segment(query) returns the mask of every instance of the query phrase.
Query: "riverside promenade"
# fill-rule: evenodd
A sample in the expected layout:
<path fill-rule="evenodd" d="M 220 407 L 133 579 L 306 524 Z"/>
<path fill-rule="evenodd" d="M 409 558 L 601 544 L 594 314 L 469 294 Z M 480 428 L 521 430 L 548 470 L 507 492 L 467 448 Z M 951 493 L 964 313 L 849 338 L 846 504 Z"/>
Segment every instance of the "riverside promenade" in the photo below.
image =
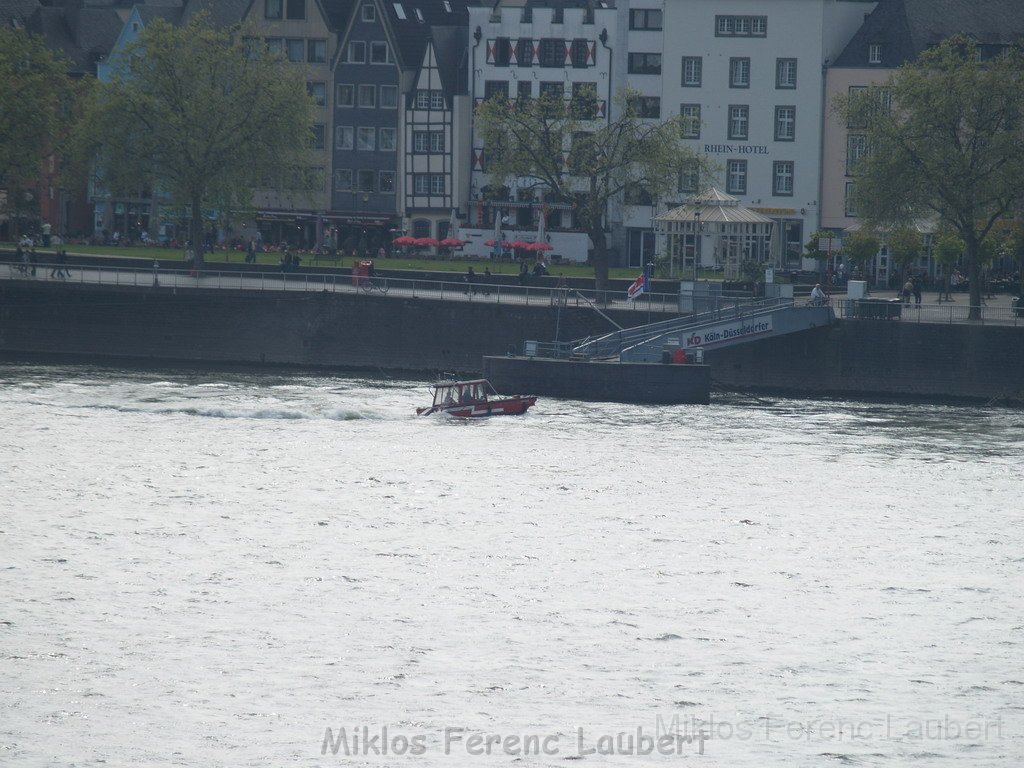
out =
<path fill-rule="evenodd" d="M 346 271 L 309 268 L 287 273 L 277 269 L 241 268 L 241 264 L 226 268 L 216 263 L 206 265 L 197 273 L 178 267 L 179 262 L 165 262 L 160 267 L 118 266 L 124 259 L 111 256 L 111 263 L 69 264 L 70 277 L 52 276 L 55 265 L 42 262 L 36 264 L 34 276 L 21 265 L 11 262 L 0 266 L 0 280 L 59 282 L 147 289 L 278 292 L 287 293 L 303 292 L 364 294 L 445 301 L 584 307 L 591 306 L 638 315 L 634 324 L 645 322 L 639 316 L 656 313 L 660 316 L 680 314 L 678 295 L 671 293 L 646 293 L 631 302 L 619 291 L 609 291 L 601 303 L 593 290 L 565 289 L 549 285 L 511 284 L 504 282 L 485 283 L 479 273 L 473 283 L 466 283 L 464 273 L 452 272 L 450 280 L 388 276 L 388 269 L 381 269 L 374 278 L 352 276 Z M 886 300 L 899 305 L 899 312 L 890 311 L 889 321 L 950 324 L 959 323 L 1024 327 L 1024 317 L 1014 310 L 1013 295 L 1005 293 L 984 296 L 979 320 L 970 319 L 969 294 L 952 292 L 948 301 L 937 292 L 923 292 L 921 304 L 898 302 L 896 292 L 874 290 L 868 298 L 873 301 Z M 838 318 L 849 320 L 866 319 L 841 292 L 829 298 Z M 721 303 L 723 310 L 740 301 L 724 298 Z M 90 257 L 90 262 L 103 261 L 103 257 Z"/>

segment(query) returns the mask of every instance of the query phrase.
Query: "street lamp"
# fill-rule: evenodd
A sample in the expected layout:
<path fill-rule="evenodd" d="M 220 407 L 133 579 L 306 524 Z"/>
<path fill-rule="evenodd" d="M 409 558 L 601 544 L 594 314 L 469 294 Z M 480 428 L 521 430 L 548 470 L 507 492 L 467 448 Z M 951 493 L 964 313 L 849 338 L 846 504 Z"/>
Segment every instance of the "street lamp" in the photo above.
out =
<path fill-rule="evenodd" d="M 698 276 L 700 233 L 702 230 L 700 216 L 700 210 L 696 209 L 693 214 L 694 222 L 694 238 L 693 255 L 694 283 L 698 281 Z"/>

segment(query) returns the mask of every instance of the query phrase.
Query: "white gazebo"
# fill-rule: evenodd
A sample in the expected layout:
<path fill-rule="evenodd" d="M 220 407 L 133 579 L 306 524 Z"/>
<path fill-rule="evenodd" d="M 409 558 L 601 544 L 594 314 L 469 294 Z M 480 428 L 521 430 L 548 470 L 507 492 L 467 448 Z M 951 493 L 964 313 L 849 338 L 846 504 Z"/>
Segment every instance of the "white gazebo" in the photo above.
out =
<path fill-rule="evenodd" d="M 652 219 L 654 231 L 659 240 L 658 252 L 669 255 L 670 276 L 692 273 L 695 280 L 700 267 L 723 267 L 726 279 L 739 278 L 741 264 L 746 261 L 765 263 L 771 260 L 770 246 L 774 220 L 740 205 L 738 199 L 713 188 L 689 199 L 686 205 L 671 210 Z"/>

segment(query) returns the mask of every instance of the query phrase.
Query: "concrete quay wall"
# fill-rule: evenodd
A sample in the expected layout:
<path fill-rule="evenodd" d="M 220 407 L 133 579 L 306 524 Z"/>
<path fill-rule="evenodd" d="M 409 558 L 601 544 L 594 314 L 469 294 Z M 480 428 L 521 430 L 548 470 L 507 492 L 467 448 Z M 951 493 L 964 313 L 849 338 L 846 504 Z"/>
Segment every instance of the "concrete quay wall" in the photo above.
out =
<path fill-rule="evenodd" d="M 511 347 L 520 349 L 525 339 L 550 340 L 555 336 L 556 316 L 554 307 L 340 293 L 283 293 L 159 288 L 145 289 L 37 281 L 0 281 L 0 354 L 37 356 L 284 365 L 309 367 L 479 373 L 484 355 L 505 355 Z M 781 392 L 799 395 L 952 398 L 1024 402 L 1024 328 L 863 320 L 853 321 L 707 353 L 713 387 Z M 612 330 L 606 321 L 587 308 L 567 308 L 561 315 L 560 338 L 579 338 Z M 617 312 L 613 317 L 625 326 L 646 322 L 646 312 Z"/>

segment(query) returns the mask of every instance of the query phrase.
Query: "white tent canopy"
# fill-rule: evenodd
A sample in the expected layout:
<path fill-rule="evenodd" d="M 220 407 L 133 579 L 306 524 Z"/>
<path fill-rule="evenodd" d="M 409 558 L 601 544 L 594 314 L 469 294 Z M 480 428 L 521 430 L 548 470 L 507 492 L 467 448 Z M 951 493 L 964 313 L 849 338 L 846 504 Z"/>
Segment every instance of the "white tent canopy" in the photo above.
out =
<path fill-rule="evenodd" d="M 672 275 L 675 275 L 676 265 L 693 270 L 695 276 L 700 266 L 723 266 L 726 278 L 739 278 L 741 264 L 745 261 L 766 262 L 770 260 L 770 244 L 774 221 L 766 216 L 740 205 L 738 199 L 726 194 L 714 187 L 689 199 L 686 205 L 671 210 L 652 219 L 655 234 L 664 238 L 662 252 L 669 255 Z M 710 240 L 710 254 L 702 246 L 702 241 Z"/>

